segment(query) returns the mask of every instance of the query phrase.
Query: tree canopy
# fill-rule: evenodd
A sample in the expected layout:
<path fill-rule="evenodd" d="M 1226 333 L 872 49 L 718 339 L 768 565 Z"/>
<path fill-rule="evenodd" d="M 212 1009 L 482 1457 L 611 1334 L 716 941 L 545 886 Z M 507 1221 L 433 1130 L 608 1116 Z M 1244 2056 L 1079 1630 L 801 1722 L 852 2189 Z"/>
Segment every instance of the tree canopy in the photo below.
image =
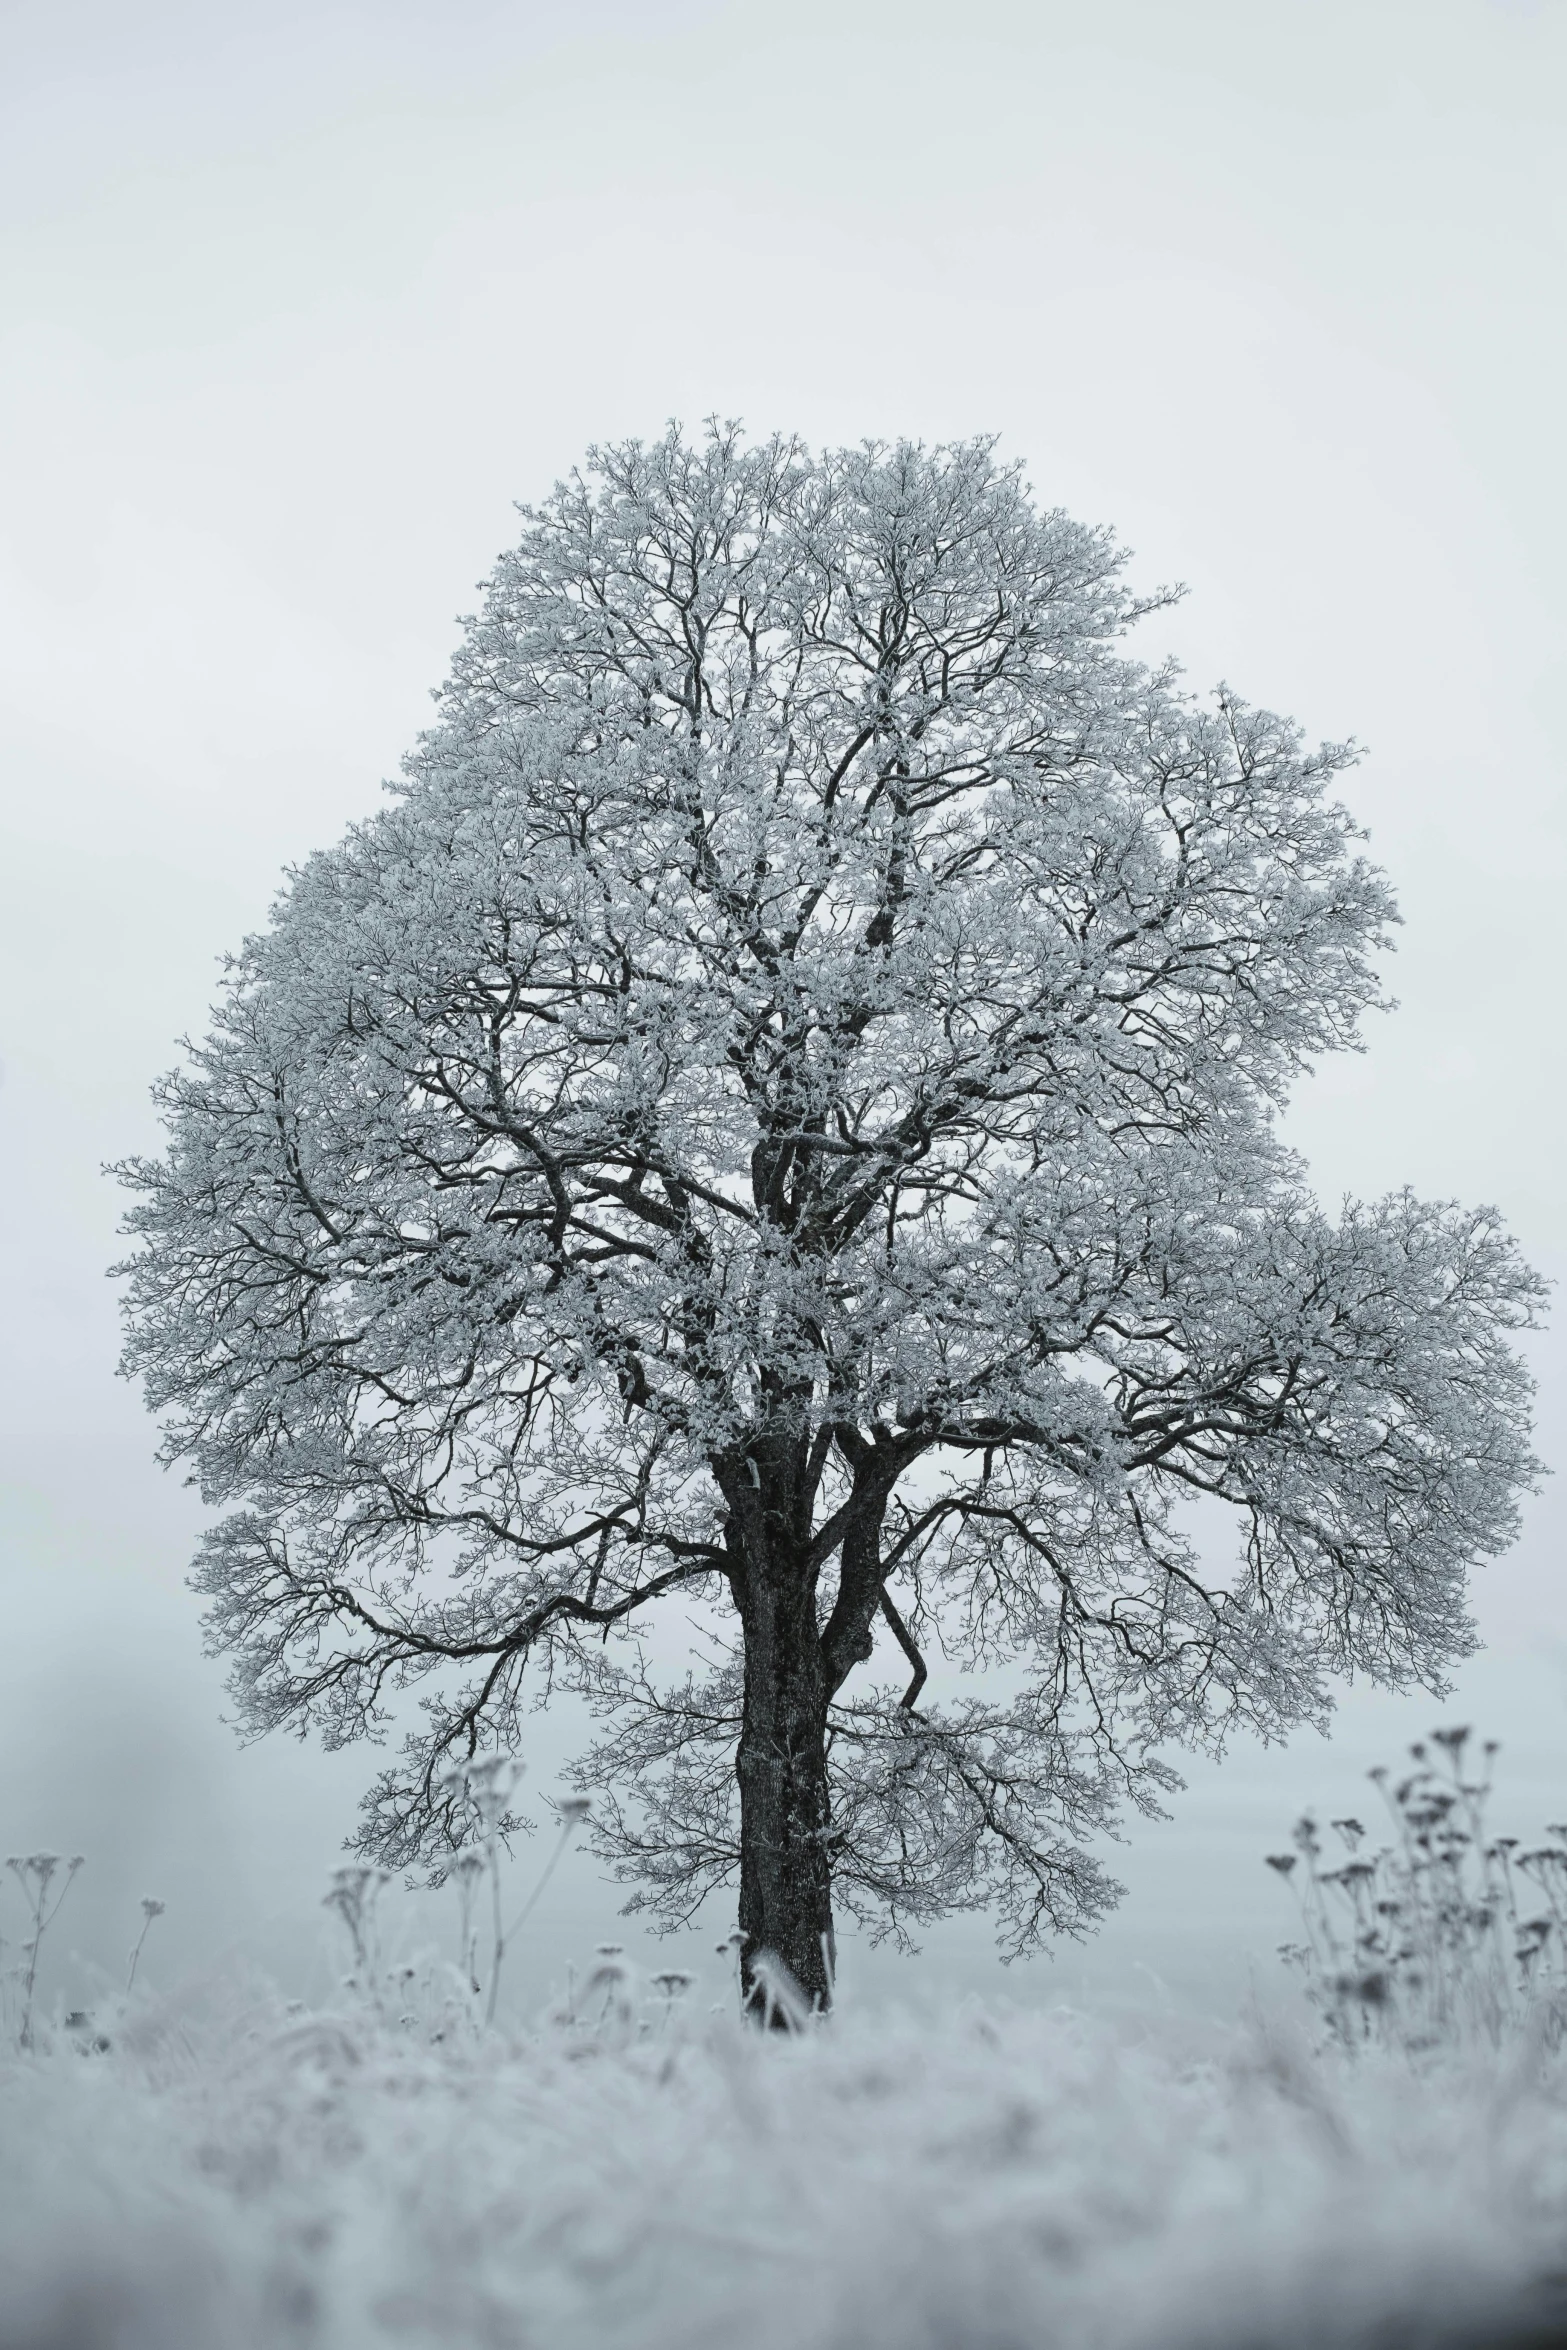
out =
<path fill-rule="evenodd" d="M 1527 1378 L 1509 1341 L 1541 1295 L 1493 1212 L 1396 1196 L 1325 1215 L 1274 1125 L 1292 1083 L 1319 1053 L 1353 1045 L 1394 907 L 1333 787 L 1352 756 L 1225 692 L 1200 703 L 1123 642 L 1142 617 L 1111 536 L 1042 509 L 988 442 L 810 451 L 717 428 L 593 452 L 503 556 L 392 801 L 289 877 L 269 927 L 234 960 L 210 1034 L 163 1085 L 167 1155 L 131 1165 L 128 1363 L 220 1518 L 196 1570 L 246 1723 L 372 1736 L 416 1684 L 424 1721 L 367 1799 L 362 1849 L 392 1865 L 439 1865 L 471 1827 L 461 1760 L 518 1741 L 529 1688 L 585 1691 L 604 1731 L 581 1765 L 603 1851 L 665 1917 L 738 1878 L 747 1952 L 772 1947 L 819 1997 L 830 1979 L 831 1898 L 901 1931 L 958 1904 L 994 1904 L 1009 1947 L 1094 1918 L 1114 1896 L 1094 1838 L 1171 1784 L 1168 1749 L 1321 1716 L 1334 1673 L 1432 1685 L 1471 1644 L 1466 1571 L 1510 1540 L 1529 1459 Z M 684 1676 L 653 1670 L 637 1631 L 653 1602 L 683 1598 L 700 1636 Z"/>

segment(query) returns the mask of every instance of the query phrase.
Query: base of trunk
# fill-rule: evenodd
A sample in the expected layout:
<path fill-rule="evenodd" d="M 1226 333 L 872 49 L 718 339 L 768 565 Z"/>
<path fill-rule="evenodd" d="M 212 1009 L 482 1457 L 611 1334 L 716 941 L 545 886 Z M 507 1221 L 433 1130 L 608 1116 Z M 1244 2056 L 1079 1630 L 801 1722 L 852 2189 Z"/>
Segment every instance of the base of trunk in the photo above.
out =
<path fill-rule="evenodd" d="M 807 1591 L 764 1592 L 745 1612 L 745 1710 L 736 1767 L 741 1799 L 741 1878 L 739 1916 L 742 1983 L 748 2007 L 784 2026 L 831 2003 L 834 1947 L 828 1843 L 830 1820 L 826 1768 L 826 1686 L 811 1594 Z"/>

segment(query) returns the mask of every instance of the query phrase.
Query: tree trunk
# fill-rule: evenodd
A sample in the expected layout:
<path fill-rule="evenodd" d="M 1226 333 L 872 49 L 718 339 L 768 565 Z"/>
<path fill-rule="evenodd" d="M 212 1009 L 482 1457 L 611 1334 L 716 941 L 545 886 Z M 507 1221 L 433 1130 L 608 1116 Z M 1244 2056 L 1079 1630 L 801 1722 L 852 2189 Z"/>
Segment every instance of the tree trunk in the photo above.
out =
<path fill-rule="evenodd" d="M 825 2010 L 832 1996 L 833 1947 L 826 1768 L 827 1676 L 816 1619 L 814 1581 L 803 1562 L 781 1562 L 775 1553 L 737 1578 L 745 1661 L 743 1726 L 736 1761 L 741 1807 L 741 1870 L 739 1916 L 742 1978 L 749 2004 L 761 2013 L 771 2009 L 761 1958 L 780 1960 L 809 2003 Z"/>

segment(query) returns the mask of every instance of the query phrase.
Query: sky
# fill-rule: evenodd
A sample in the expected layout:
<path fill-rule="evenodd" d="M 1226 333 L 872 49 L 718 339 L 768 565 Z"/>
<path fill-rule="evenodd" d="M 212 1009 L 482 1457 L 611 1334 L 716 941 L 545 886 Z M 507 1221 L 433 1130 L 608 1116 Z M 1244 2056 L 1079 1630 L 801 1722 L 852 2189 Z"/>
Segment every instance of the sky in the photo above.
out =
<path fill-rule="evenodd" d="M 725 416 L 827 442 L 996 433 L 1048 503 L 1119 531 L 1137 584 L 1186 583 L 1143 647 L 1368 750 L 1348 793 L 1402 899 L 1395 1013 L 1302 1088 L 1287 1123 L 1328 1202 L 1395 1187 L 1498 1204 L 1542 1272 L 1567 1269 L 1559 982 L 1567 840 L 1563 816 L 1567 0 L 901 0 L 380 0 L 378 5 L 0 1 L 0 1850 L 86 1853 L 58 1941 L 113 1972 L 147 1892 L 170 1904 L 146 1959 L 168 1978 L 244 1959 L 302 1987 L 325 1966 L 319 1900 L 375 1757 L 235 1742 L 183 1577 L 201 1519 L 115 1366 L 116 1195 L 102 1164 L 157 1145 L 147 1088 L 206 1014 L 222 954 L 261 921 L 287 867 L 377 805 L 516 517 L 595 441 Z M 1483 1650 L 1448 1701 L 1348 1691 L 1333 1733 L 1195 1768 L 1169 1823 L 1139 1829 L 1117 1863 L 1128 1897 L 1099 1939 L 1003 1976 L 982 1920 L 940 1930 L 917 1963 L 851 1952 L 845 1985 L 910 2001 L 941 1988 L 1223 2009 L 1269 1972 L 1292 1920 L 1262 1860 L 1307 1802 L 1338 1812 L 1365 1800 L 1364 1770 L 1444 1718 L 1503 1739 L 1498 1815 L 1527 1835 L 1567 1810 L 1567 1643 L 1560 1479 L 1529 1505 L 1523 1541 L 1476 1584 Z M 540 1907 L 515 1985 L 538 1996 L 572 1953 L 629 1933 L 586 1854 L 570 1855 Z M 1534 1341 L 1544 1459 L 1565 1456 L 1567 1344 Z M 570 1725 L 532 1725 L 533 1785 L 554 1786 Z M 436 1937 L 450 1922 L 421 1895 L 397 1930 Z"/>

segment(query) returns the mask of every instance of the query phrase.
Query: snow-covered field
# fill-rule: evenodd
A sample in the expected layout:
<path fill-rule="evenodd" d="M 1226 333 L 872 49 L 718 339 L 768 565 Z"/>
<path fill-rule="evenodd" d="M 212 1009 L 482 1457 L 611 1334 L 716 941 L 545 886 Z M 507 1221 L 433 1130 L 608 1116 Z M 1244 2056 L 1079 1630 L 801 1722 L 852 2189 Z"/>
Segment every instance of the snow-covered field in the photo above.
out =
<path fill-rule="evenodd" d="M 525 2032 L 486 2032 L 431 1982 L 404 1985 L 393 2005 L 311 2013 L 251 1992 L 137 2002 L 89 2027 L 54 2027 L 0 2061 L 0 2345 L 11 2350 L 371 2350 L 1045 2350 L 1048 2344 L 1182 2350 L 1546 2342 L 1567 2254 L 1567 2062 L 1527 2043 L 1422 2058 L 1314 2053 L 1305 2028 L 1253 2024 L 1203 2048 L 1078 2017 L 957 2007 L 933 2022 L 852 2013 L 795 2038 L 743 2030 L 713 1985 L 637 1989 L 610 1960 L 565 2015 Z"/>

